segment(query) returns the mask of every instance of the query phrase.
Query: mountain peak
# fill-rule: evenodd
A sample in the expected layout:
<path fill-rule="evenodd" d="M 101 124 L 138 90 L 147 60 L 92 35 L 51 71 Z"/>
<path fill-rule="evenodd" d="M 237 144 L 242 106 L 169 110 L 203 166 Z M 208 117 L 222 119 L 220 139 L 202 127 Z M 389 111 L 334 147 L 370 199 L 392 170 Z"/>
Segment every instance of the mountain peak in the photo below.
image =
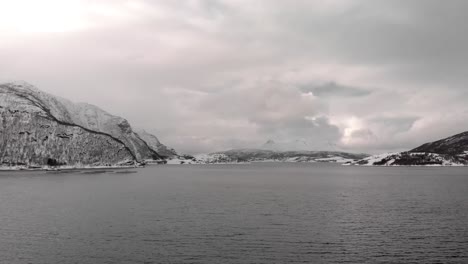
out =
<path fill-rule="evenodd" d="M 261 149 L 272 150 L 279 150 L 279 147 L 277 143 L 273 140 L 272 139 L 268 139 L 261 147 Z"/>

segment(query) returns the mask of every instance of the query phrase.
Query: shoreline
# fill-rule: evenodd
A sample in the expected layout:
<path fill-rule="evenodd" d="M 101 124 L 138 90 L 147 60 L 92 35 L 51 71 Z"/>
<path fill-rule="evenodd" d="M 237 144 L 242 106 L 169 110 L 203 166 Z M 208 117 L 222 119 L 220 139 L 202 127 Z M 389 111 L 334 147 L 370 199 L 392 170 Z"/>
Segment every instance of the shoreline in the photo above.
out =
<path fill-rule="evenodd" d="M 9 172 L 32 171 L 30 172 L 39 171 L 47 172 L 62 171 L 88 171 L 99 170 L 97 171 L 106 170 L 117 170 L 134 169 L 143 168 L 147 166 L 164 165 L 245 165 L 257 163 L 306 163 L 310 164 L 317 163 L 329 163 L 337 165 L 345 166 L 368 167 L 386 167 L 384 168 L 393 167 L 444 167 L 468 167 L 468 165 L 459 164 L 441 165 L 438 164 L 424 165 L 365 165 L 345 163 L 333 162 L 319 162 L 315 161 L 303 162 L 279 161 L 251 161 L 249 162 L 230 162 L 208 163 L 184 163 L 180 164 L 172 163 L 162 164 L 152 163 L 148 163 L 144 165 L 125 165 L 103 166 L 75 166 L 77 167 L 69 166 L 59 166 L 55 167 L 49 166 L 38 167 L 16 166 L 0 166 L 0 172 Z"/>
<path fill-rule="evenodd" d="M 328 164 L 333 164 L 343 166 L 369 167 L 468 167 L 468 164 L 464 165 L 465 164 L 451 164 L 445 165 L 439 164 L 417 165 L 370 165 L 366 164 L 362 165 L 360 164 L 346 163 L 338 162 L 316 161 L 298 161 L 300 162 L 292 161 L 282 161 L 266 160 L 261 161 L 257 161 L 239 162 L 215 162 L 209 163 L 211 162 L 203 163 L 184 163 L 180 164 L 176 163 L 168 163 L 163 165 L 242 165 L 260 163 L 285 163 L 292 164 L 296 163 L 301 164 L 319 164 L 323 163 Z"/>
<path fill-rule="evenodd" d="M 44 172 L 51 171 L 70 171 L 93 170 L 102 170 L 113 169 L 111 170 L 120 169 L 131 169 L 142 168 L 145 166 L 137 166 L 133 165 L 129 166 L 121 166 L 115 165 L 117 166 L 88 166 L 78 167 L 80 166 L 74 167 L 69 166 L 59 167 L 61 166 L 53 167 L 47 166 L 35 168 L 36 167 L 33 168 L 25 166 L 0 166 L 0 172 L 6 172 L 27 171 L 46 171 Z"/>

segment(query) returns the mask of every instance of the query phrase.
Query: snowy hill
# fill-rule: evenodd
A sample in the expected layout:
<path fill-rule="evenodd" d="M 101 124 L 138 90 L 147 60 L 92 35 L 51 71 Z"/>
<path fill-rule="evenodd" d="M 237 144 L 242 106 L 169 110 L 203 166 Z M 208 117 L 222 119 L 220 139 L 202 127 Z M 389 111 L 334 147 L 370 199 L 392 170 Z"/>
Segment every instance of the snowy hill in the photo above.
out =
<path fill-rule="evenodd" d="M 281 151 L 258 149 L 235 149 L 231 150 L 196 156 L 199 161 L 206 163 L 227 163 L 250 162 L 263 162 L 267 161 L 282 162 L 333 162 L 342 163 L 351 162 L 369 156 L 365 154 L 358 154 L 342 152 L 328 151 Z"/>
<path fill-rule="evenodd" d="M 450 137 L 433 142 L 427 143 L 409 151 L 405 152 L 382 154 L 366 158 L 354 163 L 360 165 L 394 166 L 468 166 L 468 132 L 464 132 Z"/>
<path fill-rule="evenodd" d="M 410 151 L 411 152 L 425 152 L 442 154 L 453 155 L 457 156 L 460 155 L 465 155 L 468 151 L 468 132 L 464 132 L 459 134 L 443 139 L 433 142 L 427 143 Z"/>

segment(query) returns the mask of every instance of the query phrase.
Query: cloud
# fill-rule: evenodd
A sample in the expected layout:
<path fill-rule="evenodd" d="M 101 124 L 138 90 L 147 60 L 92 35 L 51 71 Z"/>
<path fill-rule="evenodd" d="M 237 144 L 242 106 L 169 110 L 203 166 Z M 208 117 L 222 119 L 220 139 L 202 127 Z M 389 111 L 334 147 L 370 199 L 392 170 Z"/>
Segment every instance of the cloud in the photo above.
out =
<path fill-rule="evenodd" d="M 408 149 L 415 147 L 414 139 L 410 137 L 412 136 L 411 130 L 420 117 L 404 116 L 378 116 L 361 119 L 356 118 L 350 120 L 350 124 L 347 124 L 344 130 L 344 136 L 339 144 L 339 145 L 345 149 L 364 149 L 362 150 L 373 148 L 384 151 L 389 149 L 393 150 Z"/>
<path fill-rule="evenodd" d="M 412 1 L 316 0 L 260 0 L 256 1 L 238 0 L 142 1 L 91 1 L 74 0 L 65 5 L 55 0 L 45 0 L 38 4 L 31 0 L 0 1 L 0 80 L 22 79 L 37 85 L 41 89 L 73 100 L 94 103 L 113 113 L 126 117 L 133 124 L 156 133 L 162 141 L 184 152 L 204 152 L 236 147 L 259 146 L 270 138 L 280 142 L 309 142 L 312 148 L 326 148 L 333 146 L 352 151 L 378 152 L 400 149 L 468 130 L 468 113 L 466 109 L 468 73 L 468 38 L 464 31 L 468 2 L 460 0 L 446 2 L 429 0 Z"/>

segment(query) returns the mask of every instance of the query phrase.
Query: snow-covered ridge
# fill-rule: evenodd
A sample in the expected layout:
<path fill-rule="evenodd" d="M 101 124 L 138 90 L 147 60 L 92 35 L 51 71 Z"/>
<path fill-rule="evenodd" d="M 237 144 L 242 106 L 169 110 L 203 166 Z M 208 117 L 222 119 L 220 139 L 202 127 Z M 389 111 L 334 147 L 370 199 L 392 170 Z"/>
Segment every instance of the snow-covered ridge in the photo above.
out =
<path fill-rule="evenodd" d="M 443 139 L 427 143 L 409 151 L 393 153 L 388 153 L 372 156 L 352 163 L 357 165 L 378 166 L 468 166 L 468 132 L 464 132 L 459 134 Z"/>
<path fill-rule="evenodd" d="M 378 166 L 468 166 L 468 132 L 464 132 L 444 139 L 424 144 L 416 148 L 406 152 L 388 153 L 372 156 L 352 163 L 357 165 Z"/>
<path fill-rule="evenodd" d="M 130 150 L 137 160 L 152 159 L 160 159 L 159 155 L 144 142 L 132 129 L 127 120 L 110 114 L 96 106 L 85 103 L 74 103 L 66 99 L 54 96 L 41 91 L 35 87 L 24 82 L 15 82 L 2 85 L 3 94 L 2 98 L 9 98 L 7 105 L 12 108 L 17 108 L 28 111 L 38 111 L 51 116 L 62 122 L 77 125 L 90 130 L 107 134 L 123 142 Z M 17 103 L 11 104 L 12 98 L 16 97 Z"/>
<path fill-rule="evenodd" d="M 231 150 L 206 154 L 198 154 L 193 157 L 189 155 L 177 156 L 171 158 L 167 160 L 167 164 L 240 164 L 256 162 L 289 162 L 293 163 L 306 162 L 316 162 L 341 163 L 341 164 L 354 162 L 369 155 L 363 154 L 358 154 L 342 152 L 316 151 L 278 151 L 259 149 L 234 149 Z"/>
<path fill-rule="evenodd" d="M 421 152 L 434 153 L 452 155 L 460 155 L 465 153 L 468 149 L 468 132 L 465 132 L 443 139 L 436 141 L 427 143 L 420 146 L 410 151 L 412 152 Z"/>
<path fill-rule="evenodd" d="M 137 162 L 145 160 L 160 160 L 161 156 L 134 132 L 127 120 L 110 114 L 95 106 L 84 103 L 74 103 L 66 99 L 48 94 L 25 82 L 0 83 L 0 166 L 18 166 L 35 167 L 44 165 L 61 166 L 110 166 Z"/>
<path fill-rule="evenodd" d="M 369 156 L 365 154 L 358 154 L 342 152 L 320 151 L 278 151 L 259 149 L 235 149 L 226 151 L 207 154 L 197 155 L 195 157 L 197 162 L 206 164 L 235 163 L 258 162 L 331 162 L 342 163 L 351 162 Z"/>
<path fill-rule="evenodd" d="M 450 156 L 441 154 L 434 153 L 418 152 L 401 152 L 397 153 L 391 153 L 381 154 L 369 157 L 352 163 L 355 165 L 372 166 L 465 166 L 468 164 L 462 160 L 455 157 Z"/>

